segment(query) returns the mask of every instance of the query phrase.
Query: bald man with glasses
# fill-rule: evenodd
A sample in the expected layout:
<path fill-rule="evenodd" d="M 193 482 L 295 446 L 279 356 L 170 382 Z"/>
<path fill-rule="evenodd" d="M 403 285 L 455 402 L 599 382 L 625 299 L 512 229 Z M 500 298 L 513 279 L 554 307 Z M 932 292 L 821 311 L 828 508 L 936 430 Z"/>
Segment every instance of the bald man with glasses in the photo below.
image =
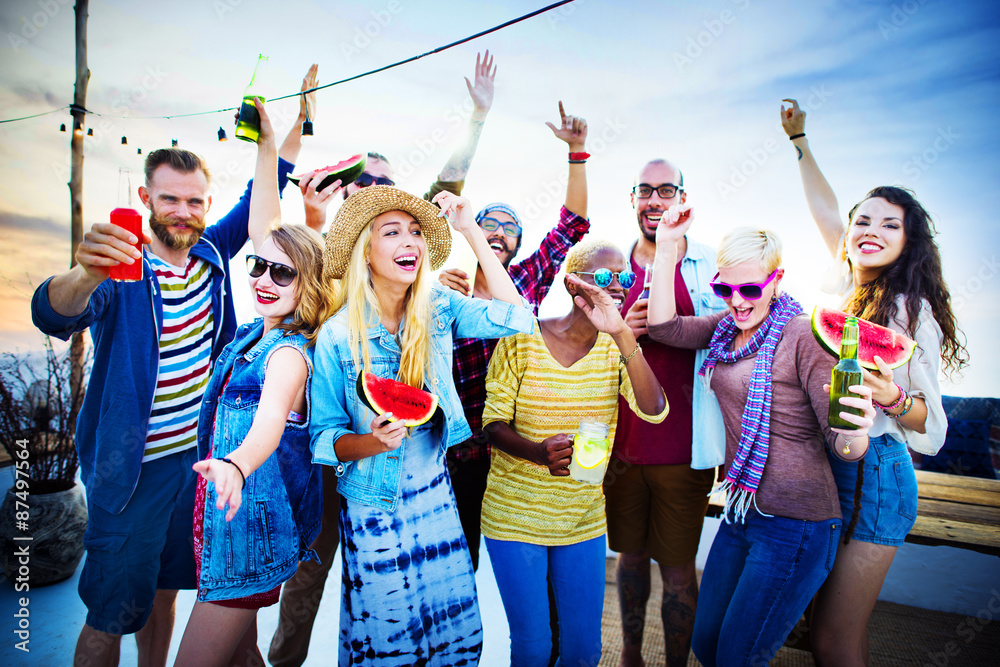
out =
<path fill-rule="evenodd" d="M 697 601 L 695 562 L 715 467 L 724 461 L 724 428 L 716 399 L 695 376 L 706 352 L 673 348 L 649 339 L 646 322 L 648 299 L 640 298 L 640 290 L 632 289 L 625 300 L 626 321 L 641 344 L 645 357 L 666 392 L 671 412 L 661 424 L 650 424 L 639 419 L 625 405 L 621 405 L 611 463 L 604 481 L 609 547 L 618 553 L 617 580 L 623 632 L 622 666 L 642 665 L 641 649 L 645 623 L 645 610 L 650 592 L 650 561 L 658 562 L 664 586 L 661 613 L 664 625 L 666 665 L 687 665 Z M 681 170 L 668 160 L 656 159 L 643 166 L 630 193 L 640 233 L 628 254 L 637 283 L 645 281 L 646 267 L 654 264 L 656 228 L 668 218 L 670 208 L 677 206 L 676 215 L 690 211 Z M 727 308 L 708 285 L 716 273 L 714 249 L 684 237 L 678 242 L 677 265 L 656 270 L 675 270 L 675 292 L 679 315 L 707 315 Z"/>

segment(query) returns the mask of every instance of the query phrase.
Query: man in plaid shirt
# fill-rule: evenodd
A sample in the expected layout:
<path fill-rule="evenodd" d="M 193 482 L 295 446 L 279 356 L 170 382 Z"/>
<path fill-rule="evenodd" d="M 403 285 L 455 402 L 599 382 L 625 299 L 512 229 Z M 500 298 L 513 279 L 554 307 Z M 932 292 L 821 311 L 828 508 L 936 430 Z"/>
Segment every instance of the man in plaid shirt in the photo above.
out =
<path fill-rule="evenodd" d="M 488 204 L 475 217 L 491 247 L 507 270 L 520 294 L 530 303 L 536 315 L 540 303 L 547 293 L 570 248 L 581 240 L 591 226 L 587 218 L 587 189 L 585 167 L 587 155 L 584 151 L 587 128 L 585 119 L 566 115 L 560 102 L 561 128 L 546 122 L 556 137 L 569 145 L 570 159 L 566 198 L 558 223 L 546 236 L 537 250 L 521 262 L 510 264 L 522 244 L 522 226 L 515 210 L 504 203 Z M 490 359 L 497 343 L 496 339 L 456 339 L 454 343 L 453 368 L 454 381 L 473 435 L 470 439 L 448 450 L 447 461 L 462 525 L 467 540 L 474 568 L 478 569 L 480 538 L 480 516 L 490 465 L 490 449 L 482 429 L 482 415 L 486 398 L 486 376 Z M 447 269 L 440 274 L 440 282 L 470 296 L 469 275 L 458 269 Z M 481 267 L 477 267 L 472 296 L 487 299 L 491 298 Z"/>

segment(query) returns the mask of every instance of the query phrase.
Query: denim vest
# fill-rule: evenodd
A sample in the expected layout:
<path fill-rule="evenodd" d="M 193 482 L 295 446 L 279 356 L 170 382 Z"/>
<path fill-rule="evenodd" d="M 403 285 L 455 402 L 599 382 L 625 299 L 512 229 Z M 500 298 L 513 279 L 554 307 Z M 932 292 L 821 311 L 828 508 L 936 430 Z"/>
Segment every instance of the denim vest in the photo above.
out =
<path fill-rule="evenodd" d="M 300 559 L 316 559 L 316 554 L 308 548 L 319 532 L 322 515 L 321 468 L 312 464 L 309 446 L 309 421 L 313 402 L 307 399 L 305 424 L 286 423 L 278 448 L 260 467 L 246 478 L 240 508 L 232 521 L 225 521 L 225 512 L 217 509 L 215 484 L 207 484 L 202 567 L 198 599 L 208 601 L 247 596 L 272 590 L 293 575 Z M 256 414 L 269 358 L 280 347 L 293 347 L 302 353 L 309 369 L 305 388 L 308 397 L 312 372 L 312 349 L 306 349 L 304 337 L 274 328 L 261 338 L 263 319 L 238 328 L 235 338 L 219 357 L 205 393 L 199 419 L 198 442 L 199 459 L 206 458 L 211 447 L 213 457 L 225 457 L 241 445 L 250 428 Z"/>
<path fill-rule="evenodd" d="M 346 310 L 342 310 L 323 325 L 317 340 L 315 352 L 315 380 L 312 385 L 311 398 L 313 413 L 311 427 L 314 462 L 334 466 L 338 478 L 338 491 L 344 498 L 394 512 L 399 494 L 402 455 L 408 443 L 406 437 L 398 450 L 348 462 L 337 460 L 334 443 L 345 434 L 366 434 L 371 432 L 371 422 L 376 415 L 362 403 L 357 394 L 356 379 L 363 366 L 363 358 L 352 359 L 348 334 Z M 491 301 L 466 297 L 456 291 L 434 284 L 431 297 L 432 318 L 428 328 L 431 346 L 426 388 L 437 396 L 445 418 L 439 446 L 442 453 L 449 447 L 464 441 L 472 435 L 452 377 L 453 338 L 494 338 L 532 331 L 534 320 L 532 312 L 525 301 L 518 307 L 495 299 Z M 399 372 L 401 351 L 396 339 L 377 321 L 365 331 L 372 372 L 381 377 L 396 378 Z"/>

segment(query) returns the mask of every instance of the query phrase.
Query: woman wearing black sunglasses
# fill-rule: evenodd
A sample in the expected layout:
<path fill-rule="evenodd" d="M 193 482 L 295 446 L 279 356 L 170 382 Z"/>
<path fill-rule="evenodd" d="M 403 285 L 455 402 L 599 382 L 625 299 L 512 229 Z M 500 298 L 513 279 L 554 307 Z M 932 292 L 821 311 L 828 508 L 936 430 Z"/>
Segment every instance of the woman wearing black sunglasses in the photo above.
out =
<path fill-rule="evenodd" d="M 667 415 L 666 397 L 620 312 L 628 288 L 636 281 L 619 249 L 604 241 L 577 244 L 567 255 L 565 286 L 575 303 L 564 317 L 540 320 L 532 333 L 503 338 L 492 357 L 486 380 L 488 394 L 482 420 L 494 448 L 482 512 L 482 527 L 511 632 L 511 663 L 517 665 L 547 665 L 551 647 L 547 577 L 551 581 L 559 621 L 560 663 L 570 665 L 596 665 L 601 655 L 601 617 L 603 607 L 606 521 L 602 486 L 581 483 L 567 476 L 573 450 L 573 435 L 582 421 L 595 421 L 610 425 L 609 441 L 613 441 L 620 394 L 643 420 L 659 424 Z"/>
<path fill-rule="evenodd" d="M 728 306 L 728 312 L 698 317 L 676 316 L 673 281 L 677 239 L 684 235 L 693 217 L 688 206 L 674 206 L 665 213 L 656 232 L 656 256 L 649 308 L 649 334 L 653 339 L 677 347 L 710 350 L 700 372 L 718 397 L 726 432 L 725 478 L 719 490 L 725 493 L 724 523 L 720 526 L 706 563 L 696 611 L 692 648 L 704 666 L 765 664 L 776 652 L 832 568 L 842 524 L 837 489 L 826 455 L 826 448 L 848 461 L 864 456 L 874 415 L 870 388 L 850 387 L 865 398 L 841 398 L 842 405 L 863 409 L 863 417 L 841 412 L 859 430 L 843 431 L 830 428 L 827 422 L 829 396 L 823 385 L 829 380 L 834 360 L 814 342 L 809 319 L 795 300 L 781 290 L 781 244 L 774 232 L 747 228 L 733 230 L 722 239 L 717 256 L 718 275 L 711 285 Z"/>
<path fill-rule="evenodd" d="M 326 286 L 322 279 L 322 239 L 316 232 L 302 225 L 276 225 L 247 261 L 250 288 L 259 319 L 238 329 L 235 336 L 217 360 L 202 403 L 198 435 L 199 461 L 193 468 L 199 473 L 194 518 L 195 556 L 199 579 L 198 596 L 179 649 L 176 664 L 224 665 L 245 660 L 263 662 L 257 648 L 256 614 L 259 608 L 277 604 L 280 585 L 294 574 L 300 556 L 315 557 L 309 548 L 319 530 L 321 518 L 320 467 L 312 464 L 309 443 L 310 408 L 308 394 L 316 329 L 330 316 Z M 255 186 L 249 212 L 250 220 L 281 220 L 275 166 L 277 154 L 271 125 L 262 104 L 258 104 L 261 120 Z"/>

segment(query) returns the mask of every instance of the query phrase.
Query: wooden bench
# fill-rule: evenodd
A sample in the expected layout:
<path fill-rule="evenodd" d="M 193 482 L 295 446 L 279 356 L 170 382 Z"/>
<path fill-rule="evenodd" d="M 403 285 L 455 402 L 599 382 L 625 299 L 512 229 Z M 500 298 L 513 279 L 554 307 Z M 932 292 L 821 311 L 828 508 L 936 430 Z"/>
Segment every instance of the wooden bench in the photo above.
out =
<path fill-rule="evenodd" d="M 906 538 L 906 542 L 934 546 L 943 545 L 972 550 L 991 555 L 1000 556 L 1000 481 L 917 470 L 916 475 L 918 486 L 918 512 L 915 525 Z M 713 497 L 705 515 L 717 518 L 721 516 L 722 508 L 720 499 Z"/>

